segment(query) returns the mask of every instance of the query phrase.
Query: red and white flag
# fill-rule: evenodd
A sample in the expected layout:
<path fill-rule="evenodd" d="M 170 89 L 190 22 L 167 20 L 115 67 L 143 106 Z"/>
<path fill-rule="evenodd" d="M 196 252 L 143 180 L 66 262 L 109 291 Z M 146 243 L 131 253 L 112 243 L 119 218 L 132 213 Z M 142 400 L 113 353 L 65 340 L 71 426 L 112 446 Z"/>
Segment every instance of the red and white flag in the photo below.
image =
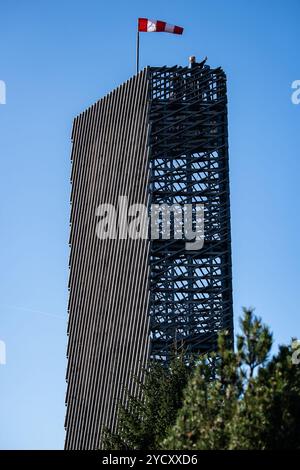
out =
<path fill-rule="evenodd" d="M 138 21 L 138 31 L 141 32 L 166 32 L 176 34 L 182 34 L 183 32 L 183 28 L 178 26 L 169 24 L 163 21 L 156 20 L 152 20 L 145 18 L 139 18 Z"/>

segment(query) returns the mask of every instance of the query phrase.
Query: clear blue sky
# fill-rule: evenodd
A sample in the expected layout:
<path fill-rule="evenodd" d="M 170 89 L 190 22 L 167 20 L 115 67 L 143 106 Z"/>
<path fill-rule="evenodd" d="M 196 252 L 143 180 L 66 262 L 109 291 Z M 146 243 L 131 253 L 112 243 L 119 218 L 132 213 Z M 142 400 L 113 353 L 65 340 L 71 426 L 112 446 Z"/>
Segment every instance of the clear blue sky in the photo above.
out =
<path fill-rule="evenodd" d="M 7 345 L 7 366 L 0 366 L 0 449 L 62 448 L 64 440 L 64 417 L 66 325 L 68 263 L 70 136 L 73 117 L 134 73 L 136 18 L 142 16 L 164 20 L 186 27 L 183 37 L 164 34 L 143 34 L 141 38 L 141 66 L 186 64 L 189 55 L 194 54 L 200 59 L 207 54 L 211 66 L 222 65 L 228 76 L 234 291 L 235 318 L 239 316 L 242 305 L 253 305 L 272 328 L 277 342 L 288 342 L 292 336 L 300 337 L 299 302 L 300 281 L 299 266 L 299 182 L 300 166 L 299 151 L 300 107 L 291 103 L 291 83 L 300 77 L 299 36 L 300 0 L 220 0 L 112 1 L 86 0 L 18 1 L 1 2 L 0 59 L 0 78 L 7 84 L 7 105 L 0 105 L 0 193 L 1 236 L 0 277 L 0 337 Z"/>

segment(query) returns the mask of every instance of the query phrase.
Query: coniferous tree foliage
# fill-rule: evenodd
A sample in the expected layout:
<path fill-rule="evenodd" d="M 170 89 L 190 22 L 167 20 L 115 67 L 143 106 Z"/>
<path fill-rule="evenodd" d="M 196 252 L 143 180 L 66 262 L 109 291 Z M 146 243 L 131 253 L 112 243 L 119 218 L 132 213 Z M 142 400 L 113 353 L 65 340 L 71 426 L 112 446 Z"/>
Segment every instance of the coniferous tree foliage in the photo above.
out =
<path fill-rule="evenodd" d="M 237 338 L 236 353 L 226 347 L 226 331 L 219 336 L 219 348 L 217 354 L 210 354 L 201 358 L 185 390 L 183 407 L 179 410 L 175 425 L 169 429 L 168 435 L 161 444 L 164 449 L 188 450 L 203 449 L 300 449 L 300 367 L 292 363 L 292 351 L 290 347 L 281 346 L 277 355 L 268 360 L 272 344 L 272 335 L 269 330 L 253 312 L 245 309 L 241 324 L 241 333 Z M 213 378 L 209 364 L 214 359 Z"/>
<path fill-rule="evenodd" d="M 183 359 L 183 355 L 175 355 L 173 359 L 168 367 L 158 362 L 153 361 L 145 371 L 144 377 L 144 381 L 139 383 L 140 391 L 139 397 L 129 396 L 127 398 L 126 405 L 120 404 L 118 408 L 118 423 L 117 432 L 113 433 L 108 429 L 104 430 L 103 444 L 105 449 L 112 450 L 149 450 L 158 449 L 160 441 L 165 437 L 168 427 L 175 423 L 178 410 L 182 405 L 183 391 L 186 385 L 191 369 L 191 365 L 187 365 Z"/>
<path fill-rule="evenodd" d="M 228 332 L 224 331 L 219 334 L 217 351 L 201 356 L 191 364 L 185 364 L 183 355 L 174 359 L 169 367 L 153 361 L 146 372 L 139 399 L 130 395 L 125 406 L 119 406 L 117 433 L 113 433 L 106 429 L 104 435 L 104 445 L 106 449 L 178 450 L 273 449 L 300 449 L 300 365 L 293 364 L 292 357 L 293 351 L 290 346 L 281 346 L 277 354 L 269 359 L 272 343 L 272 334 L 267 326 L 254 313 L 252 309 L 245 309 L 240 324 L 240 332 L 236 340 L 236 350 L 233 349 Z"/>

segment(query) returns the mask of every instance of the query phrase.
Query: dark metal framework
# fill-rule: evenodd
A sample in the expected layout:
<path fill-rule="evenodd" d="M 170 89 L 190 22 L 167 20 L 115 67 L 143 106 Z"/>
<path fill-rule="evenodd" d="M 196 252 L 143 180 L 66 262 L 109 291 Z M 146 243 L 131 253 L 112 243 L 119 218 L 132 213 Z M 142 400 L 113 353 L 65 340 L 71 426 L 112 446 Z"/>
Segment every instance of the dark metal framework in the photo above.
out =
<path fill-rule="evenodd" d="M 140 376 L 148 357 L 168 362 L 172 348 L 183 346 L 189 353 L 200 353 L 215 348 L 217 331 L 226 327 L 232 334 L 231 258 L 226 80 L 223 70 L 195 65 L 192 69 L 180 67 L 147 68 L 110 93 L 78 116 L 73 125 L 70 255 L 68 347 L 66 437 L 65 448 L 70 449 L 93 449 L 101 447 L 101 431 L 105 425 L 115 431 L 117 403 L 125 401 L 125 388 L 134 395 L 138 393 L 138 387 L 131 377 Z M 96 236 L 96 208 L 103 203 L 116 206 L 120 195 L 127 195 L 131 204 L 139 203 L 148 204 L 151 213 L 151 204 L 204 204 L 205 242 L 202 250 L 186 250 L 185 240 L 99 240 Z"/>
<path fill-rule="evenodd" d="M 204 230 L 205 242 L 203 248 L 199 251 L 186 250 L 185 240 L 152 240 L 150 251 L 150 301 L 149 305 L 151 340 L 151 357 L 167 361 L 171 350 L 182 345 L 188 354 L 208 351 L 215 348 L 217 332 L 223 328 L 233 333 L 230 218 L 227 117 L 226 77 L 221 68 L 213 69 L 209 67 L 196 66 L 190 69 L 181 67 L 165 68 L 152 68 L 150 78 L 150 187 L 150 204 L 204 204 Z"/>

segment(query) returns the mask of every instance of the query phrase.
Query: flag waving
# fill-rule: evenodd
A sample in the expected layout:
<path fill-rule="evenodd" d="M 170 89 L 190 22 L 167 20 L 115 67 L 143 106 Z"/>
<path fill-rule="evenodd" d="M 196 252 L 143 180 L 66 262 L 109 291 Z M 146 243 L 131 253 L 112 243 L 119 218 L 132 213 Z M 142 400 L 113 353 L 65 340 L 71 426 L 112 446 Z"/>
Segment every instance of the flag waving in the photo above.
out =
<path fill-rule="evenodd" d="M 151 20 L 147 18 L 138 18 L 137 38 L 136 47 L 136 70 L 138 74 L 139 68 L 139 32 L 165 32 L 180 35 L 183 33 L 183 28 L 179 26 L 169 24 L 163 21 L 157 20 Z"/>
<path fill-rule="evenodd" d="M 166 32 L 176 34 L 182 34 L 183 32 L 183 28 L 178 26 L 169 24 L 163 21 L 156 20 L 152 20 L 145 18 L 139 18 L 138 21 L 138 31 L 141 32 Z"/>

